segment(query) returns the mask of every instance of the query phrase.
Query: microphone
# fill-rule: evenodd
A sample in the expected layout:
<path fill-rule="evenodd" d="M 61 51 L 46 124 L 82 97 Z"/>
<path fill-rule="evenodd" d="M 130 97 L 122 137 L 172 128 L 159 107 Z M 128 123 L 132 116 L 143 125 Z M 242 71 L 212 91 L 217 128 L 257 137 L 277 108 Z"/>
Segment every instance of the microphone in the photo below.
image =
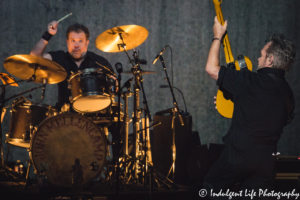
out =
<path fill-rule="evenodd" d="M 165 46 L 161 51 L 155 58 L 152 63 L 154 65 L 156 62 L 158 60 L 165 50 L 167 46 Z"/>
<path fill-rule="evenodd" d="M 116 70 L 118 73 L 122 73 L 123 72 L 123 68 L 121 63 L 119 62 L 118 61 L 115 65 Z"/>

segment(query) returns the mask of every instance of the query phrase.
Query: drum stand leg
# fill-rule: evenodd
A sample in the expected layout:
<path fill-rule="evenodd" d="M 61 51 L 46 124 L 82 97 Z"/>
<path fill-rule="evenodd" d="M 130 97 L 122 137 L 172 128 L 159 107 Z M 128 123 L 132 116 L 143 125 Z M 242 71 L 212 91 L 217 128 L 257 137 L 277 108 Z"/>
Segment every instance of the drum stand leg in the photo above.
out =
<path fill-rule="evenodd" d="M 109 133 L 108 128 L 109 127 L 105 126 L 103 128 L 106 138 L 106 141 L 109 141 L 108 137 Z M 110 157 L 110 149 L 108 143 L 107 146 L 107 156 Z"/>
<path fill-rule="evenodd" d="M 32 163 L 31 159 L 30 159 L 28 160 L 27 161 L 28 165 L 26 175 L 25 181 L 26 183 L 24 187 L 26 190 L 29 182 L 29 175 Z"/>

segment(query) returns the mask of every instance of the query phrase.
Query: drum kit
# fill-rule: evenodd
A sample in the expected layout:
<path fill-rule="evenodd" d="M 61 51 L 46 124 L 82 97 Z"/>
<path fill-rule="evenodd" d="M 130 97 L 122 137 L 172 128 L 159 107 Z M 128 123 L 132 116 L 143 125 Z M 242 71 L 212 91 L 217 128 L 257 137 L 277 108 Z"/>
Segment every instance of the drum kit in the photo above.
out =
<path fill-rule="evenodd" d="M 1 101 L 1 110 L 3 104 L 12 98 L 16 98 L 11 105 L 11 118 L 9 131 L 6 135 L 6 143 L 28 149 L 30 157 L 26 179 L 28 178 L 29 169 L 32 163 L 36 174 L 45 173 L 50 183 L 57 186 L 71 187 L 73 183 L 74 171 L 74 161 L 79 160 L 83 174 L 81 184 L 85 185 L 100 176 L 106 167 L 107 180 L 114 174 L 116 179 L 116 183 L 119 187 L 119 176 L 125 184 L 132 180 L 136 182 L 145 179 L 148 168 L 152 164 L 149 134 L 149 128 L 160 124 L 160 122 L 150 126 L 151 118 L 144 90 L 142 75 L 157 73 L 153 71 L 145 71 L 140 68 L 141 64 L 146 64 L 145 60 L 140 59 L 134 48 L 143 43 L 148 35 L 147 28 L 135 25 L 127 25 L 111 28 L 98 36 L 95 43 L 97 48 L 105 52 L 125 52 L 132 66 L 131 70 L 122 72 L 134 76 L 121 87 L 121 76 L 122 70 L 118 71 L 119 77 L 104 67 L 85 69 L 71 75 L 68 80 L 68 87 L 71 91 L 70 101 L 76 113 L 70 113 L 67 109 L 60 111 L 49 105 L 31 102 L 25 97 L 17 97 L 42 87 L 42 102 L 47 84 L 56 84 L 66 79 L 67 74 L 64 68 L 55 62 L 40 57 L 28 55 L 15 55 L 8 58 L 4 61 L 4 68 L 11 74 L 22 80 L 16 81 L 8 74 L 2 75 L 3 86 L 17 86 L 19 82 L 24 81 L 38 83 L 42 85 Z M 121 133 L 121 122 L 124 128 L 121 139 L 117 133 L 117 143 L 123 143 L 122 155 L 119 155 L 120 150 L 117 144 L 117 149 L 116 162 L 113 166 L 117 166 L 115 172 L 109 171 L 106 158 L 108 154 L 108 134 L 107 127 L 113 123 L 118 125 L 118 132 Z M 134 95 L 134 110 L 132 120 L 128 116 L 128 97 Z M 128 139 L 129 131 L 129 124 L 133 122 L 132 146 L 130 147 Z M 141 89 L 143 96 L 144 108 L 140 110 L 139 99 Z M 111 87 L 115 83 L 119 94 L 112 92 Z M 134 82 L 134 93 L 130 91 L 132 79 Z M 120 101 L 121 96 L 124 100 L 124 112 Z M 133 49 L 133 60 L 127 53 Z M 118 103 L 112 100 L 118 95 Z M 143 109 L 144 119 L 140 116 Z M 122 92 L 123 88 L 127 88 L 127 92 Z M 139 127 L 142 121 L 143 127 Z"/>

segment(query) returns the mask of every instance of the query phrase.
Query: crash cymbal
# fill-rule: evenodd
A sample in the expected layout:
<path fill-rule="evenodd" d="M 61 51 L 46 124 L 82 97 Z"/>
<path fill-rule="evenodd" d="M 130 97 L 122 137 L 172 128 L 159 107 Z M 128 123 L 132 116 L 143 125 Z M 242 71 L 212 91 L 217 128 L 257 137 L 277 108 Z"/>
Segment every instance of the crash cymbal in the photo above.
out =
<path fill-rule="evenodd" d="M 154 71 L 146 71 L 141 69 L 139 70 L 141 75 L 146 74 L 154 74 L 158 72 Z M 131 71 L 124 71 L 121 73 L 126 74 L 133 74 L 133 72 Z"/>
<path fill-rule="evenodd" d="M 8 84 L 12 86 L 17 86 L 18 88 L 18 83 L 15 83 L 16 81 L 13 77 L 6 73 L 0 73 L 0 79 L 2 80 L 3 84 L 3 85 L 7 85 Z"/>
<path fill-rule="evenodd" d="M 125 26 L 121 26 L 115 27 L 105 31 L 96 38 L 95 44 L 97 48 L 105 52 L 120 52 L 125 50 L 118 44 L 123 44 L 120 35 L 120 33 L 126 46 L 126 50 L 129 50 L 134 48 L 138 46 L 143 43 L 146 39 L 148 35 L 148 30 L 145 28 L 141 26 L 133 25 L 123 25 Z"/>
<path fill-rule="evenodd" d="M 45 79 L 47 84 L 53 84 L 58 83 L 66 79 L 67 75 L 67 74 L 64 68 L 55 62 L 38 56 L 24 55 L 13 55 L 15 56 L 8 57 L 4 62 L 4 67 L 8 72 L 17 77 L 21 79 L 25 80 L 31 77 L 34 73 L 35 71 L 36 79 L 32 82 L 39 83 L 43 83 L 43 79 L 44 81 Z M 36 72 L 35 70 L 36 67 Z"/>

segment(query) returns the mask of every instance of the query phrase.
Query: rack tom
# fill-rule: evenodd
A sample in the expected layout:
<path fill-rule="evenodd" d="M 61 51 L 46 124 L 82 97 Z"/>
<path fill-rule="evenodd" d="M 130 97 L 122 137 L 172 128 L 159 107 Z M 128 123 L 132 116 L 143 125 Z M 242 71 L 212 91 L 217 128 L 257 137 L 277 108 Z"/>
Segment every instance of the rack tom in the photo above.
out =
<path fill-rule="evenodd" d="M 106 108 L 112 103 L 112 84 L 113 80 L 103 73 L 102 69 L 98 68 L 89 68 L 77 72 L 71 75 L 68 81 L 68 88 L 71 89 L 71 93 L 70 102 L 73 103 L 73 109 L 78 112 L 83 113 L 92 113 L 97 112 Z"/>
<path fill-rule="evenodd" d="M 11 115 L 12 113 L 10 124 L 9 131 L 6 135 L 6 142 L 13 145 L 26 148 L 30 148 L 30 141 L 32 133 L 35 127 L 36 127 L 45 119 L 51 116 L 57 115 L 58 111 L 50 105 L 33 103 L 33 102 L 26 101 L 26 102 L 16 104 L 12 104 Z"/>

